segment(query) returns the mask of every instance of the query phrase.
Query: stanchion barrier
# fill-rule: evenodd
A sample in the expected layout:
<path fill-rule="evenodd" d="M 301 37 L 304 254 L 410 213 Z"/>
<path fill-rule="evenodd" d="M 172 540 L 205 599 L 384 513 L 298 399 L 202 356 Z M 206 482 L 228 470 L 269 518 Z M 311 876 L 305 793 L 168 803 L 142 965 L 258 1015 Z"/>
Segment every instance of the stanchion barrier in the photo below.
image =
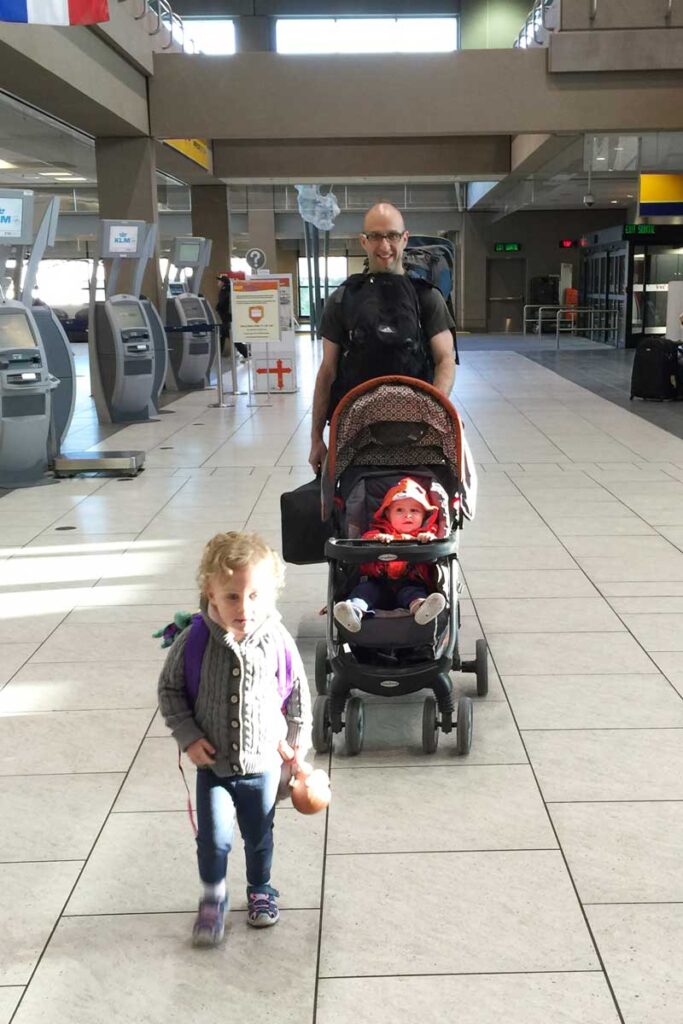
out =
<path fill-rule="evenodd" d="M 221 325 L 212 323 L 207 321 L 177 326 L 165 325 L 166 334 L 189 333 L 197 335 L 212 332 L 215 338 L 216 363 L 217 371 L 217 402 L 210 405 L 211 408 L 232 408 L 234 403 L 226 403 L 223 382 L 222 351 L 221 353 L 220 331 Z M 234 348 L 233 350 L 232 360 L 233 370 L 233 394 L 236 394 L 236 380 L 234 372 Z"/>

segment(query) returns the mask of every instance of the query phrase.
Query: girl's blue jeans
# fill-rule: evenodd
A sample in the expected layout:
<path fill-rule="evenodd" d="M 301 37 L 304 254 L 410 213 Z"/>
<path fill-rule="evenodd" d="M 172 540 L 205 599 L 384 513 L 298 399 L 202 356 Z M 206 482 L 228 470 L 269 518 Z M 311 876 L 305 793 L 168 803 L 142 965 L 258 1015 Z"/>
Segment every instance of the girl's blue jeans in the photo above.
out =
<path fill-rule="evenodd" d="M 273 827 L 277 793 L 280 780 L 280 769 L 253 775 L 217 777 L 209 767 L 197 770 L 196 798 L 198 832 L 196 841 L 200 879 L 207 884 L 216 884 L 226 877 L 228 856 L 233 846 L 235 821 L 244 840 L 247 877 L 250 886 L 259 886 L 269 883 L 273 856 Z"/>

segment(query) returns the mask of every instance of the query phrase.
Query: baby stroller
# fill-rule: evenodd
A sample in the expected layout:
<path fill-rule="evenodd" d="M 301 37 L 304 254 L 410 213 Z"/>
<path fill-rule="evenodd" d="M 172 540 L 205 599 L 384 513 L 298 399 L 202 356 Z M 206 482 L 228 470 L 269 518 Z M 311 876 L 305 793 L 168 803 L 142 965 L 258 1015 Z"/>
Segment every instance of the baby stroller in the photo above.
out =
<path fill-rule="evenodd" d="M 402 376 L 387 376 L 368 381 L 351 390 L 338 405 L 331 420 L 329 453 L 321 481 L 323 517 L 331 519 L 332 537 L 325 542 L 325 556 L 328 563 L 327 638 L 316 649 L 315 678 L 317 695 L 313 712 L 313 745 L 319 754 L 330 750 L 333 735 L 344 729 L 347 753 L 356 755 L 362 749 L 364 729 L 363 702 L 352 690 L 383 696 L 402 696 L 430 688 L 423 707 L 422 744 L 425 753 L 436 752 L 440 730 L 448 734 L 456 726 L 458 754 L 469 753 L 472 734 L 472 700 L 463 695 L 455 709 L 449 671 L 459 670 L 476 673 L 478 696 L 488 693 L 486 641 L 476 641 L 476 659 L 462 663 L 458 648 L 458 539 L 464 520 L 474 518 L 477 479 L 458 413 L 448 399 L 428 383 Z M 398 560 L 433 565 L 433 585 L 446 597 L 446 607 L 433 621 L 420 626 L 406 610 L 378 611 L 371 617 L 364 617 L 359 632 L 350 632 L 333 618 L 333 603 L 346 597 L 357 581 L 361 563 Z M 388 489 L 407 475 L 419 481 L 439 510 L 435 540 L 427 543 L 397 540 L 387 544 L 361 538 Z"/>

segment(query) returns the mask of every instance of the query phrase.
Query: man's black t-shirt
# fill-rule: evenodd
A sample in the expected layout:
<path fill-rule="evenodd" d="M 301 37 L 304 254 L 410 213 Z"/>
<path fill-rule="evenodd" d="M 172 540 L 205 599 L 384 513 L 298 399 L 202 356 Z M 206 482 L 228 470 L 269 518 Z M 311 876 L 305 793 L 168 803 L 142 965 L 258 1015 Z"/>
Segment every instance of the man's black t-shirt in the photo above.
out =
<path fill-rule="evenodd" d="M 425 338 L 430 339 L 444 330 L 455 330 L 455 324 L 449 312 L 443 297 L 437 288 L 421 287 L 417 286 L 416 290 L 420 311 L 420 316 Z M 330 295 L 324 307 L 319 330 L 320 336 L 338 345 L 344 344 L 348 333 L 348 326 L 344 324 L 342 311 L 343 303 L 336 299 L 338 289 Z"/>

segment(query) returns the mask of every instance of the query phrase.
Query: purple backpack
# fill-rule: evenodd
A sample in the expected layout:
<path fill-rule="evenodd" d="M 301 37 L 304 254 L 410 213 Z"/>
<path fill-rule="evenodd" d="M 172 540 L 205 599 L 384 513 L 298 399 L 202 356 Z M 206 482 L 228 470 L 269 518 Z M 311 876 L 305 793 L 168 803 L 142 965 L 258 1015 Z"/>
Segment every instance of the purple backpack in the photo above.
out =
<path fill-rule="evenodd" d="M 194 707 L 199 692 L 202 660 L 209 638 L 209 629 L 202 615 L 199 613 L 192 616 L 184 652 L 185 691 L 190 706 Z M 293 689 L 292 654 L 289 646 L 282 635 L 278 634 L 278 659 L 277 678 L 278 692 L 282 702 L 283 709 Z"/>

